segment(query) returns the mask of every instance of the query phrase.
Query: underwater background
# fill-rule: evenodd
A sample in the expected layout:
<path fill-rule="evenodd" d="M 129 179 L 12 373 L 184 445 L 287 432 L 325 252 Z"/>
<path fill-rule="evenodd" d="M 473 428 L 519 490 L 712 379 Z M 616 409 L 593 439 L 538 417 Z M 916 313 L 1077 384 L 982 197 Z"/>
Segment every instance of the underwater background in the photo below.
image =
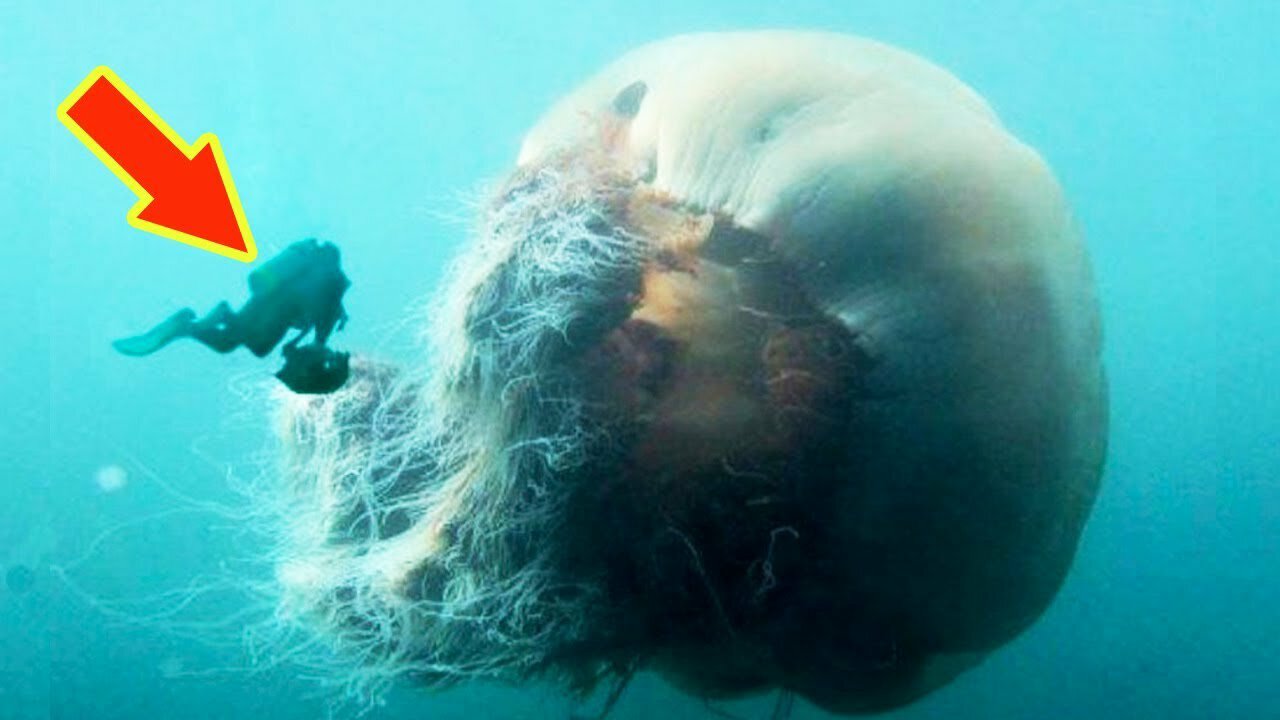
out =
<path fill-rule="evenodd" d="M 814 28 L 864 35 L 912 50 L 950 70 L 983 94 L 1014 133 L 1044 154 L 1068 192 L 1091 248 L 1104 316 L 1112 399 L 1111 443 L 1104 483 L 1073 570 L 1055 604 L 1028 632 L 944 689 L 892 718 L 1280 718 L 1280 121 L 1280 4 L 1265 2 L 751 1 L 324 3 L 53 3 L 0 0 L 0 299 L 0 401 L 0 571 L 0 718 L 316 718 L 334 709 L 333 694 L 306 671 L 242 643 L 242 632 L 271 609 L 218 579 L 262 572 L 250 559 L 263 541 L 238 527 L 239 484 L 270 469 L 270 414 L 261 387 L 275 366 L 242 353 L 222 357 L 183 343 L 142 363 L 113 353 L 110 340 L 140 331 L 177 308 L 243 300 L 245 265 L 132 229 L 123 220 L 134 196 L 55 119 L 55 106 L 97 65 L 108 64 L 188 142 L 208 131 L 219 136 L 263 258 L 310 235 L 340 243 L 353 285 L 338 347 L 404 360 L 416 352 L 408 311 L 433 289 L 462 240 L 485 184 L 510 168 L 522 134 L 550 103 L 611 59 L 637 44 L 680 32 L 773 27 Z M 563 718 L 598 707 L 599 696 L 578 707 L 550 689 L 474 685 L 439 694 L 397 688 L 370 718 Z M 707 706 L 643 676 L 612 714 L 616 718 L 767 717 L 773 698 Z M 825 717 L 799 702 L 794 718 Z"/>

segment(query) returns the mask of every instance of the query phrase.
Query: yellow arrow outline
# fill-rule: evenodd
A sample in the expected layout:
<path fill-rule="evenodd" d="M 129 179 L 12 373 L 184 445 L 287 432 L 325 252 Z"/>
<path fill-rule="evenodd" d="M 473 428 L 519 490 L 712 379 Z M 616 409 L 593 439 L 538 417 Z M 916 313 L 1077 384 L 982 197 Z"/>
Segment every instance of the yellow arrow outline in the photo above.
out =
<path fill-rule="evenodd" d="M 135 228 L 246 263 L 253 261 L 257 255 L 257 248 L 247 222 L 238 193 L 230 174 L 220 143 L 214 134 L 207 133 L 199 137 L 194 145 L 189 145 L 148 105 L 107 66 L 99 66 L 93 70 L 57 108 L 57 118 L 109 168 L 139 199 L 126 214 L 127 223 Z M 210 147 L 246 248 L 243 252 L 210 241 L 205 239 L 140 219 L 139 215 L 154 198 L 124 170 L 110 155 L 69 116 L 68 111 L 97 80 L 104 77 L 111 83 L 190 160 L 206 146 Z"/>

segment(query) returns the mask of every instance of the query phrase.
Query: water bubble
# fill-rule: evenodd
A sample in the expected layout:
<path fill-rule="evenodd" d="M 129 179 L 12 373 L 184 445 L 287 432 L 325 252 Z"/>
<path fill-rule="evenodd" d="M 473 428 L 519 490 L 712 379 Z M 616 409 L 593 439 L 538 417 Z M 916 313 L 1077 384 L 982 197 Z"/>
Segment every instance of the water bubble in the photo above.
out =
<path fill-rule="evenodd" d="M 111 493 L 116 492 L 124 488 L 128 481 L 128 475 L 125 469 L 118 465 L 107 465 L 98 469 L 95 474 L 94 480 L 99 489 L 105 493 Z"/>

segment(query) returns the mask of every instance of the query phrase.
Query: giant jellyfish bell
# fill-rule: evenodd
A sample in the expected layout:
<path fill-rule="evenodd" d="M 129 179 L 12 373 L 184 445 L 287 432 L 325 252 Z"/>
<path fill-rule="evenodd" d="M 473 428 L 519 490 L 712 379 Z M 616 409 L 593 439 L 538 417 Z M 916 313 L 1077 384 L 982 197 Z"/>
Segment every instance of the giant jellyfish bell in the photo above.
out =
<path fill-rule="evenodd" d="M 1009 133 L 981 97 L 945 71 L 902 51 L 866 40 L 820 33 L 755 32 L 682 36 L 642 47 L 607 67 L 557 104 L 536 124 L 423 322 L 428 341 L 418 360 L 405 368 L 354 359 L 350 384 L 332 396 L 284 399 L 280 616 L 319 633 L 369 677 L 402 677 L 437 686 L 474 678 L 559 680 L 580 691 L 644 668 L 701 697 L 724 698 L 780 687 L 838 713 L 870 712 L 904 704 L 944 684 L 1032 624 L 1062 585 L 1098 486 L 1106 436 L 1106 386 L 1099 356 L 1099 321 L 1088 262 L 1060 187 L 1041 158 Z"/>

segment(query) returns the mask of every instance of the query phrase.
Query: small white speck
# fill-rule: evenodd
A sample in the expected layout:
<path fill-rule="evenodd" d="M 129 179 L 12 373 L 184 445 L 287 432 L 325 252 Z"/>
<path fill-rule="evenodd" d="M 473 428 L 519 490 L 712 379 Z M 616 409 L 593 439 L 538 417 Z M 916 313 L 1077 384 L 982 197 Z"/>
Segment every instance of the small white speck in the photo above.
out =
<path fill-rule="evenodd" d="M 125 469 L 118 465 L 107 465 L 98 469 L 94 476 L 94 480 L 100 491 L 107 493 L 117 492 L 125 487 L 128 481 L 128 475 Z"/>

